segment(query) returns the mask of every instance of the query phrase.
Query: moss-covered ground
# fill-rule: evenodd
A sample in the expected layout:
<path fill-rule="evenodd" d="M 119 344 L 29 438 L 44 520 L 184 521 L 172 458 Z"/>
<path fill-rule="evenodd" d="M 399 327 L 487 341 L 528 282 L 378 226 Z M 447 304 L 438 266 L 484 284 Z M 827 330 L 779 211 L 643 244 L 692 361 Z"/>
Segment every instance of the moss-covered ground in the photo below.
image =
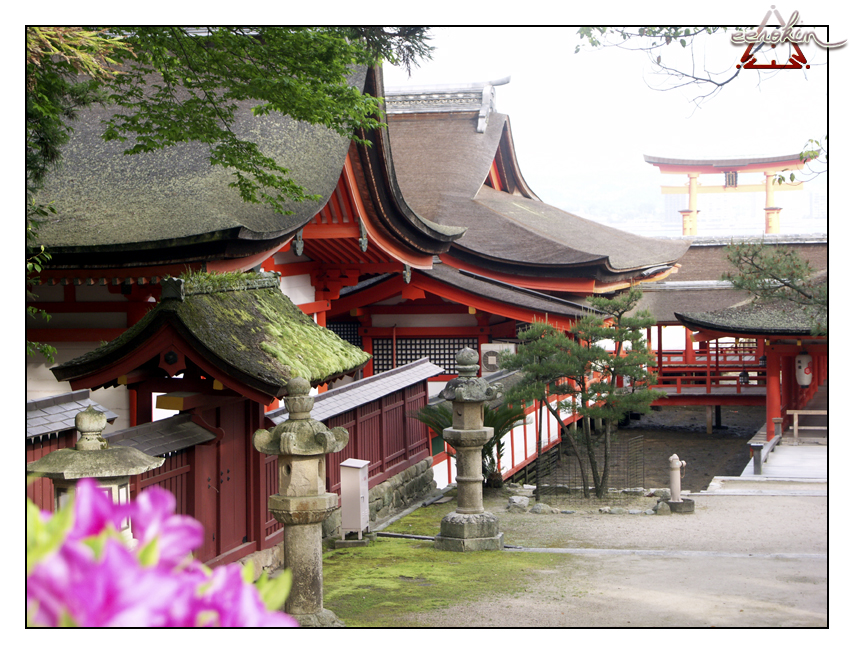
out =
<path fill-rule="evenodd" d="M 370 547 L 330 550 L 324 554 L 324 607 L 331 610 L 350 627 L 420 627 L 416 613 L 452 607 L 488 597 L 513 596 L 526 592 L 528 583 L 537 576 L 535 572 L 569 564 L 573 556 L 504 551 L 490 552 L 447 552 L 434 549 L 433 541 L 379 536 Z M 439 532 L 442 518 L 456 508 L 456 488 L 445 493 L 452 500 L 423 507 L 400 518 L 380 532 L 435 537 Z M 487 510 L 507 501 L 508 489 L 485 489 L 484 498 Z"/>
<path fill-rule="evenodd" d="M 447 552 L 434 549 L 432 541 L 379 537 L 370 547 L 333 550 L 324 554 L 324 607 L 331 610 L 349 627 L 424 627 L 413 614 L 460 605 L 472 600 L 523 593 L 534 572 L 567 561 L 567 555 L 499 551 L 495 552 Z"/>

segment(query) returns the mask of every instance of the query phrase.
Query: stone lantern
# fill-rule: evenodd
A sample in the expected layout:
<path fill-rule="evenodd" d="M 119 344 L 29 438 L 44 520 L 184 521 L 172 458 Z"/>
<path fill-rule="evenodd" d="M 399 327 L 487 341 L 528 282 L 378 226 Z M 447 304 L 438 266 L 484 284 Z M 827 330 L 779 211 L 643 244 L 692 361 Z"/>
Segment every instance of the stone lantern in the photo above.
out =
<path fill-rule="evenodd" d="M 115 504 L 126 504 L 130 502 L 130 476 L 141 474 L 164 465 L 164 459 L 147 455 L 132 447 L 109 447 L 102 434 L 107 422 L 105 414 L 90 406 L 75 417 L 75 426 L 79 433 L 78 441 L 73 448 L 66 448 L 52 452 L 37 460 L 26 465 L 28 474 L 51 478 L 55 487 L 55 510 L 62 508 L 68 500 L 69 494 L 79 479 L 93 478 L 100 488 L 108 490 Z M 123 531 L 127 531 L 130 525 L 123 524 Z"/>
<path fill-rule="evenodd" d="M 457 509 L 444 517 L 441 522 L 440 531 L 434 542 L 436 549 L 454 551 L 503 550 L 503 534 L 499 532 L 498 518 L 483 509 L 482 447 L 493 435 L 493 428 L 484 426 L 484 403 L 500 396 L 502 388 L 500 384 L 490 384 L 476 374 L 479 368 L 477 351 L 464 347 L 456 356 L 459 378 L 451 380 L 440 394 L 443 399 L 452 401 L 452 427 L 444 429 L 443 439 L 456 450 L 457 474 Z"/>
<path fill-rule="evenodd" d="M 307 380 L 297 377 L 290 380 L 287 385 L 288 395 L 284 398 L 289 414 L 289 418 L 270 431 L 261 429 L 255 432 L 253 442 L 256 449 L 265 454 L 278 454 L 279 493 L 268 498 L 268 509 L 283 526 L 284 536 L 284 566 L 293 573 L 293 585 L 283 608 L 303 626 L 327 627 L 344 625 L 333 612 L 323 608 L 322 555 L 322 523 L 338 506 L 338 494 L 326 492 L 326 455 L 344 449 L 350 437 L 345 429 L 338 427 L 330 429 L 309 416 L 315 399 L 308 395 L 311 387 Z"/>

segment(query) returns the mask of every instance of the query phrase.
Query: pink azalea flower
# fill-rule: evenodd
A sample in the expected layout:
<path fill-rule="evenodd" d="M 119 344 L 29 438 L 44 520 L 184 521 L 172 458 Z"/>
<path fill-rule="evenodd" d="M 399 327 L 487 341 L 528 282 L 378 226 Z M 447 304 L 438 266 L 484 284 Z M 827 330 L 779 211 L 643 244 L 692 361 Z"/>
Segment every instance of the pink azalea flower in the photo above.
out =
<path fill-rule="evenodd" d="M 109 525 L 117 530 L 121 530 L 121 522 L 127 516 L 129 508 L 127 505 L 114 505 L 111 497 L 98 488 L 97 484 L 91 479 L 81 479 L 76 485 L 74 505 L 74 522 L 68 538 L 72 540 L 80 539 L 99 534 Z"/>
<path fill-rule="evenodd" d="M 147 488 L 131 506 L 118 507 L 89 480 L 81 480 L 76 494 L 74 525 L 61 546 L 38 563 L 27 578 L 27 610 L 33 624 L 52 627 L 60 626 L 65 619 L 81 627 L 185 627 L 208 626 L 237 627 L 264 626 L 299 626 L 296 621 L 285 613 L 267 611 L 256 588 L 242 580 L 241 566 L 234 564 L 209 571 L 189 555 L 203 540 L 202 525 L 190 517 L 174 514 L 175 502 L 173 495 L 158 487 Z M 131 552 L 119 537 L 108 538 L 96 549 L 83 541 L 111 526 L 118 529 L 122 520 L 131 515 L 134 533 L 140 542 L 136 552 Z M 156 565 L 141 566 L 138 552 L 155 539 L 159 557 Z"/>
<path fill-rule="evenodd" d="M 267 610 L 262 601 L 256 588 L 242 581 L 241 565 L 229 565 L 213 570 L 210 586 L 204 594 L 208 609 L 219 617 L 216 626 L 227 627 L 295 627 L 299 626 L 295 619 L 284 613 Z"/>
<path fill-rule="evenodd" d="M 173 495 L 160 487 L 152 486 L 141 493 L 131 507 L 131 530 L 141 549 L 157 537 L 158 565 L 173 567 L 182 561 L 194 549 L 202 544 L 204 537 L 204 529 L 200 522 L 188 516 L 174 514 L 176 502 Z"/>
<path fill-rule="evenodd" d="M 37 566 L 28 579 L 27 592 L 29 607 L 38 607 L 32 618 L 37 625 L 58 626 L 64 613 L 79 627 L 151 626 L 155 627 L 194 626 L 201 606 L 197 599 L 198 580 L 169 574 L 161 569 L 141 567 L 133 554 L 129 552 L 117 540 L 107 540 L 100 559 L 95 559 L 92 551 L 78 543 L 67 543 L 57 552 Z"/>

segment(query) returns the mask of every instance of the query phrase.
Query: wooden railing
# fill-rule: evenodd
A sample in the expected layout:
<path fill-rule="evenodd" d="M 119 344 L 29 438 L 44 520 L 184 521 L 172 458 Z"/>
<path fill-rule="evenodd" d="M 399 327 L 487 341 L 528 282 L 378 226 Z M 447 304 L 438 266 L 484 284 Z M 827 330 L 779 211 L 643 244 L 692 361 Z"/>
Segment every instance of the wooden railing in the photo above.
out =
<path fill-rule="evenodd" d="M 713 388 L 734 388 L 738 395 L 745 386 L 764 386 L 765 382 L 764 372 L 748 371 L 748 385 L 742 384 L 738 375 L 734 373 L 724 374 L 706 374 L 704 370 L 696 370 L 688 374 L 659 377 L 657 382 L 653 387 L 661 389 L 672 389 L 675 385 L 677 394 L 682 392 L 683 387 L 692 388 L 704 387 L 707 393 Z"/>
<path fill-rule="evenodd" d="M 814 410 L 801 409 L 797 410 L 786 410 L 787 415 L 793 416 L 794 445 L 799 444 L 799 430 L 827 430 L 827 425 L 799 425 L 799 417 L 803 415 L 817 415 L 828 416 L 828 410 Z"/>
<path fill-rule="evenodd" d="M 761 365 L 756 346 L 752 343 L 734 345 L 730 344 L 722 344 L 712 341 L 703 349 L 691 351 L 663 351 L 656 354 L 656 364 L 654 368 L 658 377 L 656 387 L 663 388 L 671 388 L 675 385 L 677 394 L 682 392 L 682 386 L 694 388 L 705 387 L 706 392 L 711 392 L 712 387 L 735 387 L 736 393 L 740 393 L 742 386 L 739 376 L 745 372 L 748 376 L 748 385 L 765 385 L 765 368 Z"/>

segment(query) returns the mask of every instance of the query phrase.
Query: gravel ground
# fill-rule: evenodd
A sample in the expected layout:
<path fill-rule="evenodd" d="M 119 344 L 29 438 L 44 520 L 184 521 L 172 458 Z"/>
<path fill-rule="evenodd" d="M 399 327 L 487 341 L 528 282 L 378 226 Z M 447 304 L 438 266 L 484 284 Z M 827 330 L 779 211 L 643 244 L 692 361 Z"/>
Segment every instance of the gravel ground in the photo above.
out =
<path fill-rule="evenodd" d="M 490 598 L 448 610 L 417 614 L 420 622 L 436 627 L 827 627 L 827 497 L 782 496 L 695 496 L 696 513 L 680 515 L 612 515 L 595 512 L 568 514 L 514 514 L 502 509 L 497 494 L 484 503 L 499 518 L 506 544 L 566 549 L 565 563 L 541 570 L 525 592 L 505 597 Z"/>
<path fill-rule="evenodd" d="M 683 488 L 694 490 L 694 514 L 651 515 L 605 514 L 589 504 L 562 504 L 553 496 L 542 499 L 556 508 L 577 510 L 572 514 L 508 513 L 506 508 L 510 490 L 485 489 L 484 507 L 498 517 L 506 545 L 565 553 L 565 561 L 554 567 L 543 567 L 525 589 L 510 596 L 492 597 L 447 610 L 416 614 L 419 621 L 433 627 L 826 627 L 828 623 L 828 521 L 826 484 L 751 482 L 766 495 L 730 496 L 701 494 L 714 476 L 738 475 L 747 463 L 746 443 L 763 420 L 763 408 L 723 409 L 723 429 L 705 435 L 705 409 L 679 408 L 653 412 L 632 423 L 631 431 L 645 434 L 646 459 L 654 462 L 675 452 L 689 464 Z M 656 499 L 643 497 L 618 505 L 627 509 L 651 509 Z M 650 482 L 648 471 L 646 487 L 666 486 Z M 814 491 L 825 496 L 806 496 L 803 491 Z"/>

